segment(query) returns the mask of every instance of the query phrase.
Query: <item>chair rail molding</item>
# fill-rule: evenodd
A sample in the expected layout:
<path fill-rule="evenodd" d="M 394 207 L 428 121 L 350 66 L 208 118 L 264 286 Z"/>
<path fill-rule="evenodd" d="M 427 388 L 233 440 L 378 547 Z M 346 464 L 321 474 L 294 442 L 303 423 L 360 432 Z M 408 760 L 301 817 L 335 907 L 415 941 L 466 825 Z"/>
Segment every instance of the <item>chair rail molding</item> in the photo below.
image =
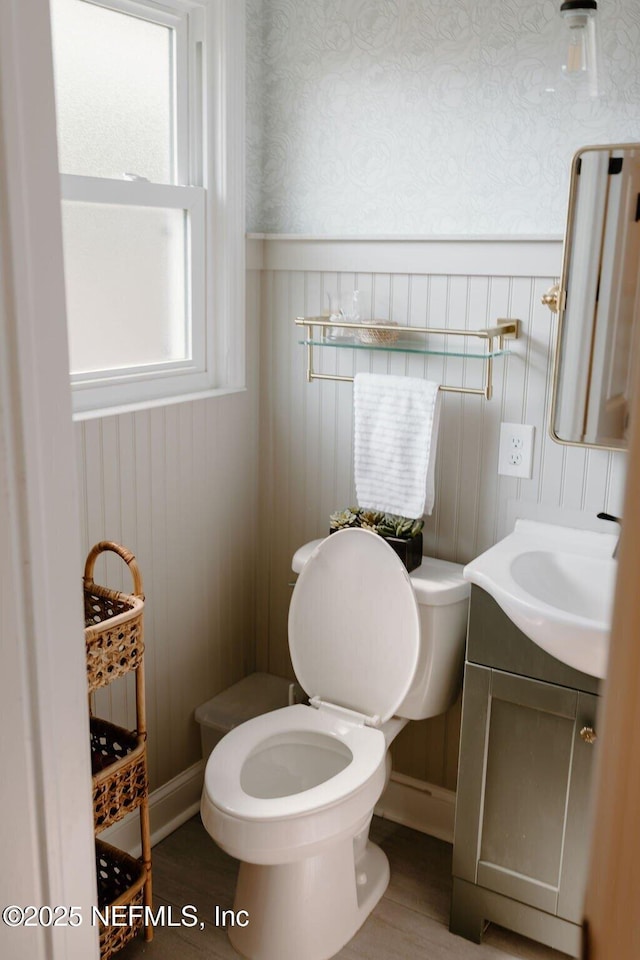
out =
<path fill-rule="evenodd" d="M 561 268 L 563 238 L 558 236 L 398 237 L 326 237 L 302 235 L 248 234 L 248 240 L 253 244 L 261 242 L 263 246 L 263 266 L 265 270 L 310 270 L 376 273 L 380 272 L 476 276 L 558 276 Z"/>

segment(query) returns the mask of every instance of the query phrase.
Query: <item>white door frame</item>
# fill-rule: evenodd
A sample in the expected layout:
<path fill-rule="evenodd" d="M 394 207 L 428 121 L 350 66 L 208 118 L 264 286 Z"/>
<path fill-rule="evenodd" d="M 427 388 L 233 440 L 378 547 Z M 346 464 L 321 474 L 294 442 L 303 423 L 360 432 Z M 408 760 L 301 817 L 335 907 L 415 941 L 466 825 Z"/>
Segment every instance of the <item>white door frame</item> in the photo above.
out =
<path fill-rule="evenodd" d="M 95 888 L 87 698 L 81 599 L 81 560 L 75 456 L 68 368 L 49 9 L 48 0 L 1 0 L 0 7 L 0 739 L 3 774 L 0 783 L 0 904 L 77 906 L 82 909 L 83 925 L 39 929 L 11 928 L 0 921 L 0 954 L 4 960 L 93 960 L 98 957 L 97 929 L 89 923 Z"/>

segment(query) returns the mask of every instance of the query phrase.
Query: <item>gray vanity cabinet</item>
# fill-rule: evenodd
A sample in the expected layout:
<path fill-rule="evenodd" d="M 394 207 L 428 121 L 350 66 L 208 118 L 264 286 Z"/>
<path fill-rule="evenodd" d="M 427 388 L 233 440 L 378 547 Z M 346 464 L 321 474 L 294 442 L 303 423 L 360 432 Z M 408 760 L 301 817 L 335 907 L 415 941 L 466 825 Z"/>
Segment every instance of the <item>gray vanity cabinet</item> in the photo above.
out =
<path fill-rule="evenodd" d="M 570 954 L 579 956 L 583 899 L 588 851 L 588 802 L 595 749 L 587 730 L 596 726 L 598 680 L 568 668 L 540 649 L 521 633 L 487 594 L 474 586 L 472 593 L 464 688 L 453 863 L 451 930 L 479 943 L 485 921 L 492 921 Z"/>

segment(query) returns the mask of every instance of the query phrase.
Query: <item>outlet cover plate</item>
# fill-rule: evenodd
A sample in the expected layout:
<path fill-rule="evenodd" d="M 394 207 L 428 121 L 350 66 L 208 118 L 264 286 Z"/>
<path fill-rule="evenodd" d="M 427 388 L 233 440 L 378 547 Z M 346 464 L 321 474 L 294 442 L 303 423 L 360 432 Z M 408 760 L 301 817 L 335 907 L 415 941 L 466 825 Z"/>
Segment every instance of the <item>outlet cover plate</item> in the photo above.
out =
<path fill-rule="evenodd" d="M 498 464 L 498 474 L 508 476 L 528 479 L 532 478 L 533 455 L 535 431 L 535 426 L 516 423 L 503 422 L 501 425 Z"/>

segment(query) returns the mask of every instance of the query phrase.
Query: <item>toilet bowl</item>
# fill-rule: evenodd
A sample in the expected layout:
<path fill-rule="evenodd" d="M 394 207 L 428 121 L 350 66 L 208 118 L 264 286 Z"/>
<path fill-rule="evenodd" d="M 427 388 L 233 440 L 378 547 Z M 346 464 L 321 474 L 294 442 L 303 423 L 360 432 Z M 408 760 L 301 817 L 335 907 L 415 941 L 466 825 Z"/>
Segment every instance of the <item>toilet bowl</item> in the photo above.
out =
<path fill-rule="evenodd" d="M 241 861 L 234 906 L 248 921 L 228 928 L 233 947 L 250 960 L 329 960 L 354 935 L 385 891 L 390 870 L 384 853 L 367 839 L 371 816 L 390 773 L 388 746 L 407 721 L 444 712 L 456 698 L 461 679 L 469 588 L 458 565 L 427 559 L 411 577 L 389 545 L 377 535 L 361 529 L 348 529 L 311 545 L 293 561 L 300 574 L 293 593 L 289 615 L 289 643 L 295 675 L 311 698 L 309 703 L 282 708 L 237 726 L 216 745 L 207 763 L 201 808 L 204 826 L 221 848 Z"/>

